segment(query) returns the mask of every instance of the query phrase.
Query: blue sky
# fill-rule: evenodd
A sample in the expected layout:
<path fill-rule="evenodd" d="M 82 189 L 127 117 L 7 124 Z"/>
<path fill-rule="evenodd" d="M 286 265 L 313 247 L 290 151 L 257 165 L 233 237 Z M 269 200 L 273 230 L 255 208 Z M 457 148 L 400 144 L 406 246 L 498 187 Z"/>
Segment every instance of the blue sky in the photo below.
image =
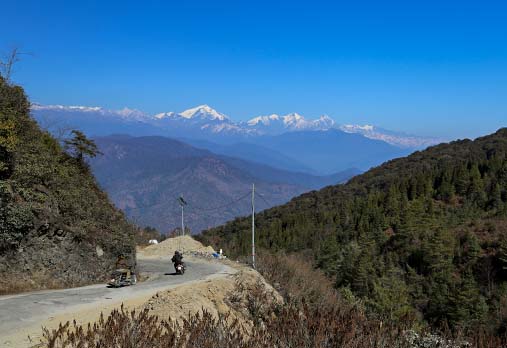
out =
<path fill-rule="evenodd" d="M 475 137 L 507 125 L 507 2 L 427 1 L 305 1 L 140 1 L 17 1 L 3 2 L 0 14 L 0 50 L 7 52 L 13 45 L 33 54 L 17 65 L 13 79 L 24 86 L 33 101 L 48 104 L 96 105 L 110 108 L 134 107 L 148 112 L 177 111 L 205 103 L 240 121 L 261 114 L 298 112 L 309 117 L 328 114 L 341 123 L 370 123 L 390 129 L 423 135 L 445 136 L 450 138 Z"/>

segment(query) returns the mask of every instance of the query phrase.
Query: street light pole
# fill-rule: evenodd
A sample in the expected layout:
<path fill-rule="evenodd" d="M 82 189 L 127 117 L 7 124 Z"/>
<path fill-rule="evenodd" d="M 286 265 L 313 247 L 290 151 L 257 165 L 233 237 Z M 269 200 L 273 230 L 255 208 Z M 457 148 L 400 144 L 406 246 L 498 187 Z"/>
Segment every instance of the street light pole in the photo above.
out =
<path fill-rule="evenodd" d="M 184 206 L 188 205 L 186 204 L 188 203 L 184 200 L 182 194 L 178 199 L 178 201 L 181 207 L 181 236 L 184 236 L 185 234 L 184 217 Z"/>
<path fill-rule="evenodd" d="M 183 236 L 185 235 L 184 216 L 184 206 L 188 205 L 186 204 L 188 203 L 184 200 L 182 194 L 178 199 L 179 203 L 181 207 L 181 234 L 179 235 Z M 181 244 L 180 245 L 179 249 L 181 249 Z M 180 239 L 180 244 L 181 242 L 181 240 Z"/>
<path fill-rule="evenodd" d="M 181 234 L 183 237 L 185 233 L 184 220 L 184 207 L 185 206 L 181 205 Z"/>
<path fill-rule="evenodd" d="M 255 264 L 255 184 L 252 184 L 252 265 L 255 270 L 256 265 Z"/>

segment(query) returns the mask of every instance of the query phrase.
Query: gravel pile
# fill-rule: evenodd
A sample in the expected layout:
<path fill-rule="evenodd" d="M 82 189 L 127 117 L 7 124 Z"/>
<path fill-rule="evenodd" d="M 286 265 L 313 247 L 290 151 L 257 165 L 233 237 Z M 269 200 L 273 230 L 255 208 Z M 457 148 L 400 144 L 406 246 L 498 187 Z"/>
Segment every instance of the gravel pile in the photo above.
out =
<path fill-rule="evenodd" d="M 184 254 L 188 254 L 197 253 L 203 255 L 210 255 L 216 252 L 210 245 L 206 247 L 199 242 L 188 236 L 179 237 L 169 238 L 158 244 L 151 245 L 145 248 L 139 252 L 142 256 L 149 257 L 157 257 L 172 256 L 177 249 Z"/>

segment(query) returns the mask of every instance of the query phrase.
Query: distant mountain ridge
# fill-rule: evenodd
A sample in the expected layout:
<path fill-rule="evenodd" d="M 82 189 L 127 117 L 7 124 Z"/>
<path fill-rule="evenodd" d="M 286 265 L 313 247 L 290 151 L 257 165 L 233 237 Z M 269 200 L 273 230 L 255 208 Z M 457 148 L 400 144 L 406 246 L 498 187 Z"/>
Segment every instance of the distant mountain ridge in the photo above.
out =
<path fill-rule="evenodd" d="M 437 138 L 416 136 L 403 133 L 390 131 L 371 125 L 366 125 L 362 126 L 358 125 L 341 125 L 337 128 L 347 133 L 358 134 L 365 136 L 366 138 L 383 141 L 389 144 L 403 148 L 423 148 L 445 142 L 445 140 Z"/>
<path fill-rule="evenodd" d="M 149 115 L 139 110 L 126 108 L 119 110 L 110 110 L 99 107 L 48 105 L 32 104 L 32 110 L 37 119 L 49 118 L 79 125 L 85 124 L 89 129 L 91 118 L 104 117 L 108 121 L 116 120 L 120 123 L 125 123 L 119 128 L 129 128 L 127 124 L 142 124 L 144 128 L 150 129 L 151 134 L 156 134 L 176 136 L 174 132 L 183 130 L 193 136 L 218 135 L 232 136 L 234 140 L 249 138 L 266 135 L 279 135 L 287 132 L 304 131 L 326 131 L 332 129 L 338 129 L 347 133 L 356 133 L 368 138 L 383 141 L 398 147 L 416 149 L 440 143 L 444 139 L 408 135 L 403 133 L 390 131 L 370 125 L 338 125 L 330 116 L 324 115 L 316 119 L 308 119 L 297 113 L 292 113 L 285 115 L 272 114 L 265 116 L 257 116 L 245 122 L 235 122 L 228 116 L 216 110 L 205 104 L 179 112 L 164 112 L 153 115 Z M 92 127 L 90 134 L 95 135 L 107 135 L 98 129 Z M 143 133 L 132 135 L 143 135 Z"/>
<path fill-rule="evenodd" d="M 319 173 L 330 174 L 351 168 L 357 168 L 361 170 L 365 170 L 378 165 L 386 161 L 391 159 L 405 156 L 412 152 L 410 149 L 397 147 L 380 140 L 370 139 L 359 134 L 346 133 L 337 129 L 332 129 L 325 131 L 307 131 L 289 132 L 278 135 L 259 137 L 259 143 L 269 148 L 277 149 L 277 151 L 286 156 L 297 159 L 304 163 L 308 167 L 316 169 Z"/>
<path fill-rule="evenodd" d="M 265 164 L 272 167 L 284 170 L 296 172 L 302 172 L 316 175 L 320 174 L 318 172 L 307 165 L 296 159 L 290 157 L 281 153 L 275 149 L 267 147 L 261 144 L 256 144 L 245 142 L 239 142 L 231 144 L 221 144 L 205 140 L 182 138 L 180 140 L 199 148 L 206 149 L 216 154 L 245 159 L 247 160 Z"/>

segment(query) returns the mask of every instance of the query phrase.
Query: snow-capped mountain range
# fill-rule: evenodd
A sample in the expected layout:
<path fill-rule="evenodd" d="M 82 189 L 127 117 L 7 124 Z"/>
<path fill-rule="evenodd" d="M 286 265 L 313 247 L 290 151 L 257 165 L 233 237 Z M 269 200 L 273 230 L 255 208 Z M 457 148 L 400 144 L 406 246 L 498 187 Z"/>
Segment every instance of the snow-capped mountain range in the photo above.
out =
<path fill-rule="evenodd" d="M 360 134 L 370 139 L 380 140 L 393 145 L 404 148 L 423 148 L 441 143 L 446 141 L 445 139 L 410 135 L 398 132 L 394 132 L 370 125 L 352 125 L 349 124 L 345 125 L 341 125 L 337 128 L 347 133 Z"/>
<path fill-rule="evenodd" d="M 320 118 L 312 120 L 308 120 L 298 113 L 291 113 L 283 116 L 276 114 L 255 117 L 243 124 L 262 133 L 272 134 L 275 133 L 280 133 L 285 131 L 320 130 L 327 130 L 333 128 L 335 125 L 335 121 L 326 115 L 320 117 Z"/>
<path fill-rule="evenodd" d="M 32 104 L 32 111 L 38 119 L 41 115 L 54 118 L 56 114 L 64 115 L 67 123 L 88 121 L 102 117 L 109 122 L 114 121 L 129 123 L 135 123 L 153 127 L 163 130 L 177 130 L 195 133 L 210 133 L 217 136 L 224 135 L 242 136 L 251 137 L 266 135 L 279 135 L 287 132 L 306 131 L 325 131 L 333 129 L 340 130 L 346 133 L 358 134 L 370 139 L 380 140 L 389 144 L 404 148 L 422 148 L 442 142 L 442 139 L 408 135 L 403 133 L 390 131 L 370 125 L 339 125 L 331 117 L 324 115 L 314 119 L 308 119 L 297 113 L 292 113 L 285 115 L 274 114 L 254 117 L 246 122 L 236 122 L 226 115 L 219 112 L 207 105 L 202 105 L 179 112 L 165 112 L 154 115 L 149 115 L 139 110 L 127 108 L 119 110 L 110 110 L 99 107 L 48 105 Z M 61 122 L 61 117 L 57 117 Z"/>

